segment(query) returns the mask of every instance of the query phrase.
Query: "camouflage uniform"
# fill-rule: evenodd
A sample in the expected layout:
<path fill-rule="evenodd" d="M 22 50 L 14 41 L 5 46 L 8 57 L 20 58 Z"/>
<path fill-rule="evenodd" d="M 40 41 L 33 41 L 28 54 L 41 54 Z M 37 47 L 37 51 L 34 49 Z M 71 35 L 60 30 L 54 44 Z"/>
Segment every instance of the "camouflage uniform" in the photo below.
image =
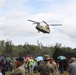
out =
<path fill-rule="evenodd" d="M 39 65 L 38 70 L 40 72 L 40 75 L 52 75 L 53 72 L 53 67 L 52 64 L 50 64 L 49 59 L 50 59 L 48 56 L 48 55 L 45 55 L 46 56 L 45 58 L 46 58 L 46 61 L 44 60 L 44 62 Z M 47 58 L 46 57 L 47 57 Z"/>
<path fill-rule="evenodd" d="M 11 74 L 12 75 L 25 75 L 25 70 L 24 65 L 21 66 L 17 68 L 17 69 L 12 71 Z"/>
<path fill-rule="evenodd" d="M 15 70 L 16 68 L 16 61 L 14 57 L 12 61 L 11 59 L 11 63 L 10 61 L 12 68 L 12 70 Z"/>
<path fill-rule="evenodd" d="M 53 71 L 53 67 L 50 63 L 46 62 L 48 63 L 43 62 L 45 63 L 39 65 L 38 71 L 40 72 L 40 75 L 52 75 Z"/>
<path fill-rule="evenodd" d="M 17 63 L 16 61 L 17 68 L 11 72 L 11 75 L 25 75 L 25 68 L 23 62 L 24 64 L 24 58 L 23 57 L 20 57 L 16 58 Z"/>

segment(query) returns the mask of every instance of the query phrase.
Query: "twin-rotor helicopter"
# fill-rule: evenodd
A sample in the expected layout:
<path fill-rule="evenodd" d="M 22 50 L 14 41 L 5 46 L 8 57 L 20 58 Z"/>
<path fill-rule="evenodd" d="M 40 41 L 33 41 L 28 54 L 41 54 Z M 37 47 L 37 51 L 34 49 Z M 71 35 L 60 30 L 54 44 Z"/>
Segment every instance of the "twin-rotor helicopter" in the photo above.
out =
<path fill-rule="evenodd" d="M 35 28 L 39 31 L 38 32 L 46 33 L 50 33 L 50 26 L 49 28 L 50 25 L 44 21 L 41 21 L 46 24 L 45 25 L 47 26 L 44 26 L 40 24 L 42 22 L 32 21 L 34 20 L 27 20 L 34 23 L 32 24 L 37 24 Z M 51 24 L 51 26 L 62 26 L 62 24 Z"/>

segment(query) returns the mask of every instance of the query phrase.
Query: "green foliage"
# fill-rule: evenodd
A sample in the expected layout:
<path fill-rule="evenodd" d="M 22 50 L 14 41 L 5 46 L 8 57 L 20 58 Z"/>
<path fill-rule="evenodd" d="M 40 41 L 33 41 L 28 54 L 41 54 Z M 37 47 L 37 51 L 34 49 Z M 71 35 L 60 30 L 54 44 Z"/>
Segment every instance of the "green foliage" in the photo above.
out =
<path fill-rule="evenodd" d="M 76 48 L 73 49 L 69 47 L 62 47 L 62 45 L 58 43 L 55 44 L 57 45 L 48 47 L 42 45 L 42 44 L 38 42 L 38 46 L 36 45 L 31 45 L 28 43 L 23 44 L 25 45 L 17 45 L 17 46 L 11 43 L 13 42 L 9 40 L 5 42 L 3 39 L 1 42 L 0 40 L 0 54 L 12 57 L 15 56 L 15 57 L 18 56 L 25 56 L 23 57 L 30 55 L 28 56 L 32 56 L 35 57 L 40 55 L 43 56 L 45 54 L 49 54 L 50 56 L 55 58 L 56 60 L 57 56 L 62 55 L 66 55 L 64 56 L 68 55 L 72 55 L 70 54 L 73 53 L 71 54 L 76 53 Z"/>
<path fill-rule="evenodd" d="M 7 55 L 8 56 L 12 56 L 13 50 L 13 45 L 11 41 L 7 41 L 6 43 L 5 41 L 5 49 L 3 50 L 3 54 Z"/>

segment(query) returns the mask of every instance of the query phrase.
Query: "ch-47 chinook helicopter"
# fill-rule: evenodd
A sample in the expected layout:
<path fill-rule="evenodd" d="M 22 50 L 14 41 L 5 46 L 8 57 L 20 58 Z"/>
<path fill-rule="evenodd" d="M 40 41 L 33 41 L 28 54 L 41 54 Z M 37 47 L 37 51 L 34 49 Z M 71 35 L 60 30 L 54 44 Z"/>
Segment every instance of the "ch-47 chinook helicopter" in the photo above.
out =
<path fill-rule="evenodd" d="M 42 22 L 32 21 L 34 20 L 27 20 L 34 23 L 32 24 L 37 24 L 36 27 L 36 28 L 38 31 L 39 32 L 46 33 L 50 33 L 50 29 L 49 24 L 48 25 L 45 21 L 41 21 L 46 24 L 46 26 L 42 26 L 40 23 Z M 62 26 L 62 24 L 51 24 L 51 26 Z"/>

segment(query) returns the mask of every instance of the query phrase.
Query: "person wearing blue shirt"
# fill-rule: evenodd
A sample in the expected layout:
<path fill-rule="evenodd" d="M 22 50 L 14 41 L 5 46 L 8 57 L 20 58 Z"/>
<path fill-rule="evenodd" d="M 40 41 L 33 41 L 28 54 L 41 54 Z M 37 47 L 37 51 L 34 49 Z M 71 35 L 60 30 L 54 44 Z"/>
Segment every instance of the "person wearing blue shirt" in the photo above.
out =
<path fill-rule="evenodd" d="M 5 71 L 6 73 L 6 61 L 4 60 L 2 60 L 2 75 L 6 75 Z"/>

